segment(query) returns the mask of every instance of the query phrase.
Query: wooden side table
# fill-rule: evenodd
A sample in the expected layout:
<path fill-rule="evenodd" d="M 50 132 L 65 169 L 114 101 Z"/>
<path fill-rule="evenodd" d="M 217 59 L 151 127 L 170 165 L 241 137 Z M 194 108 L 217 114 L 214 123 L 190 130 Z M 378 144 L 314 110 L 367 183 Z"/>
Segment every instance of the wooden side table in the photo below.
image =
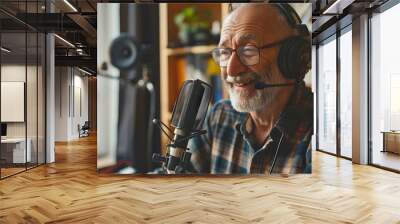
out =
<path fill-rule="evenodd" d="M 383 148 L 382 152 L 389 152 L 393 153 L 400 154 L 400 131 L 384 131 L 380 132 L 383 134 Z"/>

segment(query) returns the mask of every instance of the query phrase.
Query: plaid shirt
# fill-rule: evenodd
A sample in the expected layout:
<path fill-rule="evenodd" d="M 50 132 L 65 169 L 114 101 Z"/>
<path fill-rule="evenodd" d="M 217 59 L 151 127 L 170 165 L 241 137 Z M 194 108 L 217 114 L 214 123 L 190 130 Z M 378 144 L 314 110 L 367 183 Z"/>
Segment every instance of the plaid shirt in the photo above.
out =
<path fill-rule="evenodd" d="M 229 100 L 224 100 L 215 104 L 208 115 L 205 123 L 207 134 L 191 139 L 189 143 L 188 147 L 192 153 L 191 161 L 192 169 L 200 173 L 225 174 L 234 174 L 263 173 L 268 174 L 272 169 L 272 173 L 281 173 L 285 174 L 300 173 L 311 173 L 311 138 L 313 131 L 313 96 L 310 90 L 302 82 L 294 91 L 287 105 L 267 138 L 263 146 L 257 147 L 251 135 L 248 131 L 248 124 L 247 120 L 251 119 L 249 113 L 240 113 L 234 110 Z M 276 157 L 274 166 L 271 165 Z"/>

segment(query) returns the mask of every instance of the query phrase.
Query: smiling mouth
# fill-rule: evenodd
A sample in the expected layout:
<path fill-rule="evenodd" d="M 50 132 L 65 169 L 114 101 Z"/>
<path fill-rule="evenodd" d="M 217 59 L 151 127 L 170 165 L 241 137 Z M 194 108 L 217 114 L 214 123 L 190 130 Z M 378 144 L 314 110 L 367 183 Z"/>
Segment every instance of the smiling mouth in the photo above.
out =
<path fill-rule="evenodd" d="M 254 86 L 257 80 L 256 75 L 248 73 L 245 74 L 237 76 L 227 76 L 227 78 L 225 80 L 227 84 L 229 84 L 230 87 L 239 90 L 245 90 L 249 89 L 253 86 Z"/>
<path fill-rule="evenodd" d="M 255 80 L 249 80 L 251 81 L 243 82 L 239 82 L 231 83 L 232 85 L 236 87 L 240 87 L 243 88 L 248 87 L 255 82 L 253 81 Z"/>

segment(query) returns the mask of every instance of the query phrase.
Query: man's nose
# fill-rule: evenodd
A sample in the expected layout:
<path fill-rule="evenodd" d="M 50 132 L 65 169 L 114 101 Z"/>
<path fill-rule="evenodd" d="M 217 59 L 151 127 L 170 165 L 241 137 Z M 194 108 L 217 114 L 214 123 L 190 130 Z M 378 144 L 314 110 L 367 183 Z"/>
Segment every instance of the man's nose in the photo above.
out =
<path fill-rule="evenodd" d="M 236 52 L 232 52 L 232 54 L 227 64 L 226 70 L 227 68 L 227 74 L 230 76 L 236 76 L 240 74 L 246 70 L 246 66 L 241 62 Z"/>

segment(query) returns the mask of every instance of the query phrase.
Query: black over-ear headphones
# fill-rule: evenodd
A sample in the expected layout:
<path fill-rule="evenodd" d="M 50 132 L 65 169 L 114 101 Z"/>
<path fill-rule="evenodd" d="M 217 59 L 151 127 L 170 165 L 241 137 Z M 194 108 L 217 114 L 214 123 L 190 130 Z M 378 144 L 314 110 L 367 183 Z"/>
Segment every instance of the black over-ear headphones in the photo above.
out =
<path fill-rule="evenodd" d="M 283 14 L 289 23 L 293 28 L 297 30 L 298 35 L 289 38 L 283 42 L 280 48 L 277 60 L 279 68 L 284 77 L 288 79 L 293 79 L 299 81 L 303 79 L 306 73 L 310 70 L 311 66 L 311 36 L 309 31 L 306 25 L 302 24 L 299 16 L 293 8 L 289 4 L 285 3 L 277 3 L 272 5 L 277 7 L 279 11 Z"/>

